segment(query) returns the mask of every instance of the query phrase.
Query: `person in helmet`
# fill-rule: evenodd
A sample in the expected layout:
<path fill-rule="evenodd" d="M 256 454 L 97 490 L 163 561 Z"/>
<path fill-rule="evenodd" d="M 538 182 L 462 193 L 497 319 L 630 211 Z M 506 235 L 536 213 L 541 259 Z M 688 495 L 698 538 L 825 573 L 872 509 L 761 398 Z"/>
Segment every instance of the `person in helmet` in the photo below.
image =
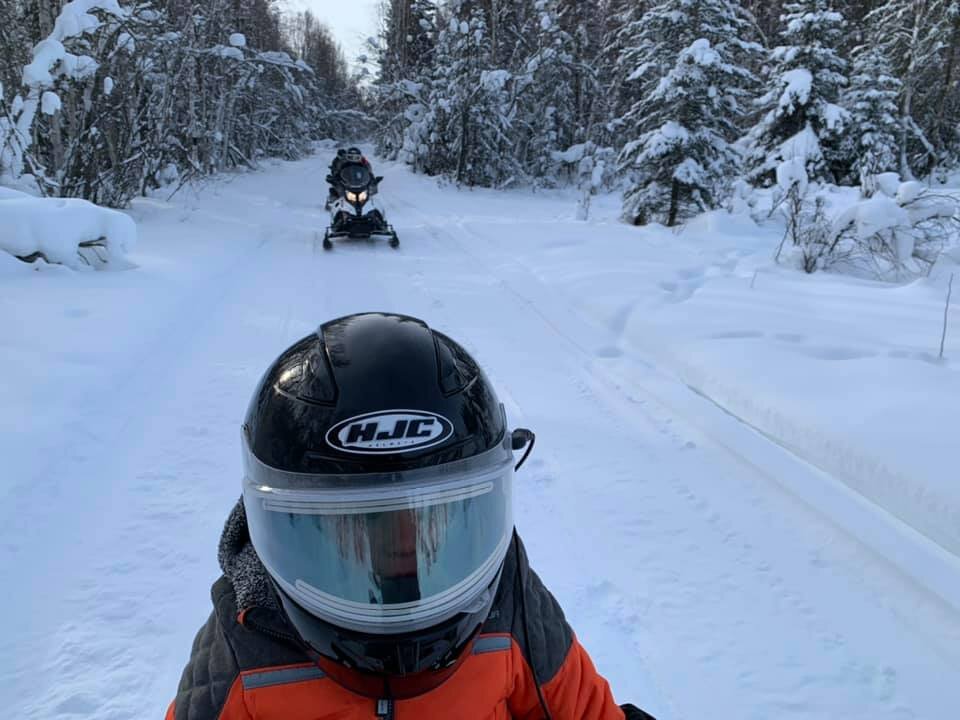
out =
<path fill-rule="evenodd" d="M 340 172 L 345 165 L 350 164 L 355 164 L 362 165 L 373 174 L 372 167 L 369 161 L 363 154 L 359 148 L 353 147 L 346 149 L 342 148 L 338 149 L 337 154 L 331 162 L 327 179 L 329 186 L 328 197 L 326 203 L 327 209 L 338 197 L 338 192 L 337 187 L 339 180 Z"/>
<path fill-rule="evenodd" d="M 482 370 L 459 344 L 413 317 L 372 313 L 332 320 L 285 351 L 264 374 L 251 400 L 242 429 L 243 463 L 242 497 L 226 522 L 218 553 L 223 575 L 212 587 L 213 613 L 198 634 L 167 720 L 431 719 L 642 720 L 651 717 L 632 705 L 618 706 L 551 595 L 531 568 L 513 522 L 512 488 L 516 451 L 532 449 L 533 433 L 508 429 L 504 410 Z"/>

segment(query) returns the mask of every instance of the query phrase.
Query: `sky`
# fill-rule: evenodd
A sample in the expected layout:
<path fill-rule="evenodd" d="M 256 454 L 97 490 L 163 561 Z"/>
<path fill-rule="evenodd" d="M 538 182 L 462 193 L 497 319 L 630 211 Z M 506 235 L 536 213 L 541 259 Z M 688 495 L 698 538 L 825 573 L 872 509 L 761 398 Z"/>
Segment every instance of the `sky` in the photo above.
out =
<path fill-rule="evenodd" d="M 319 19 L 330 27 L 336 39 L 341 45 L 351 67 L 357 67 L 356 59 L 359 54 L 366 51 L 364 47 L 367 38 L 377 34 L 377 8 L 380 0 L 286 0 L 285 5 L 291 10 L 296 11 L 309 8 Z"/>

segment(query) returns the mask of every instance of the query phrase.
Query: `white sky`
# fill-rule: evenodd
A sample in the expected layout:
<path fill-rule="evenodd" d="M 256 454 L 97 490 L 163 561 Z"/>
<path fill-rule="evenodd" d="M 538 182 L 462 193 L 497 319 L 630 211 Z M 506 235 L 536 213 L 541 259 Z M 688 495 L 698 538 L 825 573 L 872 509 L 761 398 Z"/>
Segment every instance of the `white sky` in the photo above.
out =
<path fill-rule="evenodd" d="M 377 34 L 377 8 L 380 0 L 286 0 L 285 5 L 291 10 L 295 11 L 309 9 L 323 22 L 329 27 L 340 44 L 351 67 L 356 67 L 356 57 L 362 52 L 368 52 L 364 47 L 366 39 Z"/>

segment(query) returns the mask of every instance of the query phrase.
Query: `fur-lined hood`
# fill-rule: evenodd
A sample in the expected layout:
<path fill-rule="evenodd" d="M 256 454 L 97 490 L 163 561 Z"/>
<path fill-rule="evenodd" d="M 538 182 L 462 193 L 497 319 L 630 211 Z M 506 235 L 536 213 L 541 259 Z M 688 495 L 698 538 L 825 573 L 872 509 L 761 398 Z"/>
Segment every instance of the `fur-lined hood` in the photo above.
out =
<path fill-rule="evenodd" d="M 279 605 L 274 593 L 265 568 L 252 545 L 243 501 L 241 497 L 232 510 L 225 524 L 218 548 L 218 561 L 224 575 L 233 587 L 236 598 L 236 605 L 239 610 L 255 607 L 278 609 Z"/>

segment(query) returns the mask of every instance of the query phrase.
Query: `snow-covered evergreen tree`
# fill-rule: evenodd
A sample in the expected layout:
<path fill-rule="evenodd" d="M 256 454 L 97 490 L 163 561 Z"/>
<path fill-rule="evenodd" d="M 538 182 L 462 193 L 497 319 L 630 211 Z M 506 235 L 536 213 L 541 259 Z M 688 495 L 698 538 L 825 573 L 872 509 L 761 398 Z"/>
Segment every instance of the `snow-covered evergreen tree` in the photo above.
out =
<path fill-rule="evenodd" d="M 597 124 L 605 123 L 610 114 L 604 111 L 607 104 L 603 88 L 610 80 L 609 73 L 603 74 L 602 58 L 605 48 L 603 44 L 605 31 L 604 12 L 605 0 L 586 2 L 579 0 L 558 0 L 559 25 L 570 38 L 574 124 L 574 142 L 580 143 L 593 137 L 593 129 Z"/>
<path fill-rule="evenodd" d="M 887 0 L 867 15 L 869 43 L 883 51 L 891 61 L 895 74 L 902 82 L 899 113 L 900 129 L 900 156 L 899 169 L 902 177 L 911 178 L 914 172 L 927 173 L 941 161 L 945 147 L 937 148 L 934 142 L 939 139 L 941 145 L 960 143 L 956 132 L 957 118 L 947 116 L 944 111 L 952 98 L 955 105 L 958 99 L 956 58 L 960 17 L 960 9 L 956 0 Z"/>
<path fill-rule="evenodd" d="M 418 160 L 427 174 L 442 174 L 468 185 L 498 186 L 516 175 L 516 165 L 510 144 L 513 106 L 512 96 L 513 76 L 507 69 L 492 69 L 492 43 L 484 5 L 476 0 L 452 0 L 446 22 L 439 34 L 435 54 L 434 70 L 423 123 L 423 156 Z"/>
<path fill-rule="evenodd" d="M 810 180 L 833 181 L 848 172 L 850 159 L 844 156 L 843 132 L 848 119 L 847 113 L 839 104 L 841 92 L 847 83 L 847 64 L 837 49 L 843 45 L 845 22 L 842 14 L 834 9 L 832 0 L 802 0 L 785 4 L 780 37 L 781 44 L 771 52 L 772 69 L 767 84 L 767 92 L 758 100 L 764 114 L 751 132 L 751 151 L 748 163 L 748 178 L 756 185 L 770 185 L 781 163 L 799 159 L 804 161 Z"/>
<path fill-rule="evenodd" d="M 650 88 L 651 82 L 665 74 L 667 68 L 663 61 L 655 70 L 651 64 L 654 57 L 658 55 L 671 58 L 680 50 L 681 43 L 671 43 L 660 52 L 657 48 L 658 39 L 646 33 L 646 18 L 649 8 L 644 4 L 630 2 L 623 0 L 612 0 L 608 4 L 607 30 L 604 39 L 605 51 L 602 55 L 601 66 L 608 71 L 609 77 L 605 87 L 608 96 L 609 124 L 616 129 L 623 119 Z M 617 132 L 618 146 L 623 147 L 623 133 Z"/>
<path fill-rule="evenodd" d="M 874 177 L 880 173 L 896 170 L 900 156 L 898 144 L 900 133 L 900 124 L 898 120 L 898 99 L 902 83 L 893 76 L 889 62 L 881 49 L 866 45 L 855 52 L 849 88 L 844 95 L 844 104 L 850 112 L 850 125 L 853 131 L 847 135 L 854 161 L 852 170 L 858 175 L 864 194 L 869 197 L 876 190 Z"/>
<path fill-rule="evenodd" d="M 375 114 L 378 120 L 377 149 L 381 155 L 393 159 L 401 155 L 415 166 L 421 141 L 419 127 L 425 111 L 424 101 L 429 92 L 428 83 L 433 64 L 433 55 L 436 38 L 436 6 L 427 0 L 390 0 L 384 4 L 384 18 L 377 61 L 379 70 L 375 83 Z"/>
<path fill-rule="evenodd" d="M 573 66 L 573 38 L 561 27 L 558 0 L 536 0 L 535 26 L 529 35 L 536 39 L 536 45 L 515 83 L 518 97 L 517 119 L 514 123 L 514 143 L 525 173 L 538 184 L 556 185 L 558 165 L 554 155 L 567 149 L 573 144 L 576 131 L 576 99 L 574 94 L 575 76 Z"/>
<path fill-rule="evenodd" d="M 620 155 L 619 168 L 627 181 L 622 212 L 626 220 L 637 223 L 661 221 L 671 226 L 694 213 L 720 205 L 725 185 L 732 181 L 738 167 L 738 155 L 732 144 L 741 132 L 738 125 L 743 115 L 748 89 L 754 78 L 747 65 L 760 48 L 753 40 L 755 27 L 737 4 L 729 0 L 663 0 L 628 28 L 635 32 L 621 58 L 621 68 L 640 88 L 640 97 L 618 124 L 627 141 Z"/>

